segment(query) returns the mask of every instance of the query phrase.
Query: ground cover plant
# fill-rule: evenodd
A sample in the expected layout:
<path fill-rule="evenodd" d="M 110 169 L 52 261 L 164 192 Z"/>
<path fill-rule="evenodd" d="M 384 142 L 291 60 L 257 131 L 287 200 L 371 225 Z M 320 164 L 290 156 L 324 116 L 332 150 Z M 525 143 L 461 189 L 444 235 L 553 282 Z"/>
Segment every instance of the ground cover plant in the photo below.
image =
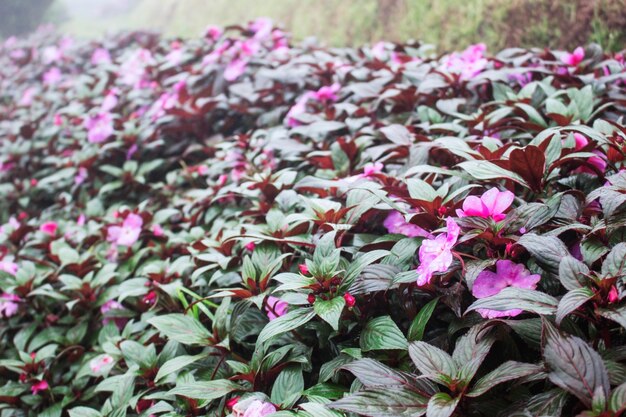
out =
<path fill-rule="evenodd" d="M 248 25 L 208 29 L 203 39 L 164 39 L 151 33 L 126 33 L 86 43 L 42 30 L 28 38 L 5 40 L 0 55 L 0 416 L 316 416 L 622 416 L 626 407 L 625 205 L 626 107 L 624 55 L 604 53 L 596 44 L 570 51 L 509 49 L 489 54 L 481 44 L 442 57 L 425 45 L 381 43 L 364 48 L 321 48 L 313 44 L 291 45 L 287 35 L 262 18 Z"/>

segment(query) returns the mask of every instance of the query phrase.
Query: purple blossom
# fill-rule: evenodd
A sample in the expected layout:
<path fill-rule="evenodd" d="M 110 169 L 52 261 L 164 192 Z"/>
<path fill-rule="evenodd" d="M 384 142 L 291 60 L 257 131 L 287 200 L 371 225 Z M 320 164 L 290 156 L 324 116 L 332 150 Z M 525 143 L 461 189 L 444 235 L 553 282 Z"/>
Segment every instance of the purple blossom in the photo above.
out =
<path fill-rule="evenodd" d="M 528 289 L 535 289 L 541 277 L 539 274 L 532 274 L 521 264 L 517 264 L 509 260 L 498 260 L 496 264 L 496 272 L 485 270 L 478 275 L 473 285 L 472 294 L 477 298 L 483 298 L 495 295 L 501 292 L 505 287 L 512 287 Z M 510 317 L 517 316 L 524 311 L 520 309 L 513 309 L 502 311 L 487 309 L 478 309 L 477 311 L 485 318 Z"/>
<path fill-rule="evenodd" d="M 480 42 L 479 44 L 471 45 L 462 52 L 460 53 L 453 53 L 445 57 L 442 62 L 443 69 L 460 75 L 461 79 L 468 80 L 476 76 L 487 66 L 488 61 L 483 54 L 486 50 L 486 45 Z"/>
<path fill-rule="evenodd" d="M 88 131 L 88 141 L 92 143 L 101 143 L 110 137 L 114 133 L 113 120 L 113 116 L 107 112 L 105 113 L 100 113 L 87 119 L 84 124 Z"/>
<path fill-rule="evenodd" d="M 142 229 L 143 221 L 142 217 L 131 212 L 124 220 L 121 226 L 117 225 L 109 227 L 108 232 L 107 240 L 117 245 L 132 246 L 138 239 Z"/>
<path fill-rule="evenodd" d="M 385 226 L 389 233 L 396 234 L 402 234 L 409 237 L 433 237 L 430 233 L 418 226 L 407 222 L 403 215 L 398 211 L 393 210 L 387 217 L 382 224 Z"/>
<path fill-rule="evenodd" d="M 8 318 L 14 315 L 17 311 L 19 307 L 18 303 L 22 301 L 22 299 L 16 295 L 4 292 L 0 296 L 0 317 Z"/>
<path fill-rule="evenodd" d="M 496 221 L 502 220 L 507 216 L 504 213 L 511 205 L 515 197 L 513 193 L 509 191 L 500 192 L 497 188 L 491 188 L 480 197 L 470 196 L 465 199 L 462 210 L 457 210 L 457 215 L 460 217 L 471 216 L 486 218 L 492 218 Z"/>
<path fill-rule="evenodd" d="M 417 270 L 418 275 L 417 282 L 417 286 L 423 286 L 430 283 L 432 277 L 435 272 L 443 272 L 447 270 L 453 261 L 452 249 L 456 242 L 460 232 L 460 228 L 452 218 L 448 217 L 446 221 L 447 233 L 440 234 L 434 238 L 424 240 L 421 245 L 419 251 L 419 258 L 420 264 Z"/>
<path fill-rule="evenodd" d="M 288 307 L 288 304 L 276 297 L 268 296 L 265 307 L 266 312 L 268 317 L 271 321 L 279 317 L 284 315 L 287 311 Z"/>

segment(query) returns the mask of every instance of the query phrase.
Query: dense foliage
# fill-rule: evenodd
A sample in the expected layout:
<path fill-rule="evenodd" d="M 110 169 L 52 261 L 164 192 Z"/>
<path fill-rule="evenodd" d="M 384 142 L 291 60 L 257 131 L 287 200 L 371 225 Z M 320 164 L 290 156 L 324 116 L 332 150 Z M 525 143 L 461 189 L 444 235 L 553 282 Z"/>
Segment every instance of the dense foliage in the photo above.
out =
<path fill-rule="evenodd" d="M 27 39 L 8 39 L 0 49 L 0 416 L 283 416 L 621 416 L 626 408 L 626 328 L 625 282 L 626 183 L 625 70 L 623 55 L 608 55 L 594 45 L 571 52 L 509 49 L 489 57 L 481 44 L 451 55 L 435 56 L 427 46 L 382 44 L 356 49 L 323 49 L 311 44 L 291 46 L 285 34 L 263 19 L 244 27 L 210 28 L 203 39 L 167 40 L 147 33 L 130 33 L 87 43 L 40 32 Z"/>

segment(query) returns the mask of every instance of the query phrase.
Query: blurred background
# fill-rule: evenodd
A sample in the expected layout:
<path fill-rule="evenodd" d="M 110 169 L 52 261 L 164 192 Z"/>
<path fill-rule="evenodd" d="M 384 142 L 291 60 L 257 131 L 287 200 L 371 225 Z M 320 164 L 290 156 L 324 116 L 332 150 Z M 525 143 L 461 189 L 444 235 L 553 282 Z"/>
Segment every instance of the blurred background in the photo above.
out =
<path fill-rule="evenodd" d="M 399 41 L 414 39 L 437 45 L 440 50 L 462 49 L 470 43 L 485 42 L 491 50 L 512 46 L 572 49 L 578 45 L 595 42 L 610 50 L 622 50 L 626 45 L 626 0 L 271 0 L 267 1 L 257 0 L 0 0 L 0 37 L 26 33 L 43 23 L 52 23 L 65 33 L 85 37 L 97 37 L 107 32 L 135 29 L 155 30 L 171 36 L 198 36 L 208 24 L 214 24 L 222 26 L 246 22 L 260 16 L 268 16 L 292 33 L 295 41 L 313 35 L 326 44 L 340 46 L 355 45 L 382 40 Z"/>

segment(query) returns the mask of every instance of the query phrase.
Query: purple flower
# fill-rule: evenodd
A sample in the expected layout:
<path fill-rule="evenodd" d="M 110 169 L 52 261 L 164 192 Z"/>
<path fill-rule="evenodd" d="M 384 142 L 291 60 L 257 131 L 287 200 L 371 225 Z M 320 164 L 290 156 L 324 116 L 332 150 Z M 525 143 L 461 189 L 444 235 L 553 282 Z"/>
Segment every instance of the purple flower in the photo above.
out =
<path fill-rule="evenodd" d="M 341 87 L 339 83 L 335 83 L 329 86 L 324 86 L 312 94 L 311 97 L 320 102 L 334 102 L 338 100 L 337 92 L 339 91 Z"/>
<path fill-rule="evenodd" d="M 100 310 L 104 317 L 102 321 L 103 325 L 107 324 L 113 320 L 118 328 L 121 329 L 123 328 L 128 320 L 125 318 L 107 314 L 108 313 L 114 310 L 125 310 L 124 306 L 116 300 L 109 300 L 101 306 Z"/>
<path fill-rule="evenodd" d="M 17 263 L 11 261 L 5 260 L 0 260 L 0 270 L 12 275 L 16 275 L 17 272 L 19 268 L 18 267 Z"/>
<path fill-rule="evenodd" d="M 447 270 L 451 264 L 453 259 L 452 251 L 451 251 L 457 240 L 460 232 L 460 228 L 452 218 L 448 217 L 446 221 L 447 233 L 443 233 L 437 236 L 433 239 L 424 240 L 419 250 L 419 256 L 420 264 L 417 270 L 418 275 L 417 282 L 417 286 L 423 286 L 431 282 L 432 275 L 436 272 L 443 272 Z"/>
<path fill-rule="evenodd" d="M 143 219 L 138 214 L 130 213 L 124 220 L 121 226 L 117 225 L 109 227 L 108 232 L 107 240 L 117 245 L 131 246 L 138 240 L 143 224 Z"/>
<path fill-rule="evenodd" d="M 110 54 L 108 50 L 103 48 L 97 48 L 93 53 L 91 57 L 91 63 L 94 65 L 107 64 L 111 62 L 111 58 Z"/>
<path fill-rule="evenodd" d="M 496 221 L 502 220 L 507 216 L 504 213 L 512 203 L 515 197 L 513 193 L 509 191 L 500 192 L 497 188 L 491 188 L 479 198 L 475 196 L 470 196 L 466 198 L 463 204 L 463 210 L 457 210 L 458 217 L 473 216 L 487 218 L 491 217 Z"/>
<path fill-rule="evenodd" d="M 224 72 L 224 78 L 228 81 L 233 81 L 240 77 L 244 73 L 247 66 L 247 62 L 240 58 L 235 58 L 228 63 Z"/>
<path fill-rule="evenodd" d="M 22 301 L 22 299 L 16 295 L 8 293 L 2 293 L 0 296 L 0 317 L 4 317 L 8 318 L 12 316 L 17 312 L 19 305 L 18 303 Z"/>
<path fill-rule="evenodd" d="M 393 210 L 387 217 L 382 224 L 385 226 L 389 233 L 396 234 L 402 234 L 409 237 L 433 237 L 430 233 L 418 226 L 410 223 L 406 221 L 403 215 L 398 211 Z"/>
<path fill-rule="evenodd" d="M 44 84 L 49 85 L 54 85 L 60 82 L 62 78 L 62 74 L 59 68 L 55 67 L 53 67 L 44 73 L 43 78 L 43 80 Z"/>
<path fill-rule="evenodd" d="M 284 315 L 287 311 L 288 307 L 288 304 L 276 297 L 268 296 L 265 307 L 266 312 L 270 320 L 271 321 L 279 317 Z"/>
<path fill-rule="evenodd" d="M 571 53 L 567 53 L 569 52 L 564 53 L 561 57 L 561 61 L 568 65 L 573 66 L 578 66 L 583 60 L 585 56 L 585 52 L 582 47 L 578 47 Z"/>
<path fill-rule="evenodd" d="M 501 292 L 505 287 L 512 287 L 528 289 L 535 289 L 541 277 L 539 274 L 532 274 L 521 264 L 517 264 L 509 260 L 498 260 L 496 264 L 496 272 L 485 270 L 478 275 L 474 283 L 472 290 L 472 294 L 477 298 L 483 298 L 495 295 Z M 520 309 L 513 309 L 502 311 L 487 309 L 478 309 L 477 311 L 485 318 L 510 317 L 517 316 L 524 311 Z"/>
<path fill-rule="evenodd" d="M 466 80 L 473 78 L 477 75 L 486 67 L 488 62 L 484 55 L 486 48 L 485 44 L 479 43 L 480 44 L 471 45 L 461 53 L 454 53 L 444 58 L 442 62 L 443 68 L 450 72 L 460 74 L 461 79 Z"/>
<path fill-rule="evenodd" d="M 108 113 L 100 113 L 96 116 L 90 117 L 83 123 L 88 130 L 88 140 L 92 143 L 100 143 L 104 141 L 114 133 L 113 122 L 113 118 L 111 114 L 107 112 Z"/>
<path fill-rule="evenodd" d="M 264 402 L 259 400 L 255 400 L 251 402 L 246 401 L 238 402 L 233 408 L 233 412 L 234 416 L 239 417 L 263 417 L 271 414 L 277 411 L 276 407 L 272 403 Z"/>

